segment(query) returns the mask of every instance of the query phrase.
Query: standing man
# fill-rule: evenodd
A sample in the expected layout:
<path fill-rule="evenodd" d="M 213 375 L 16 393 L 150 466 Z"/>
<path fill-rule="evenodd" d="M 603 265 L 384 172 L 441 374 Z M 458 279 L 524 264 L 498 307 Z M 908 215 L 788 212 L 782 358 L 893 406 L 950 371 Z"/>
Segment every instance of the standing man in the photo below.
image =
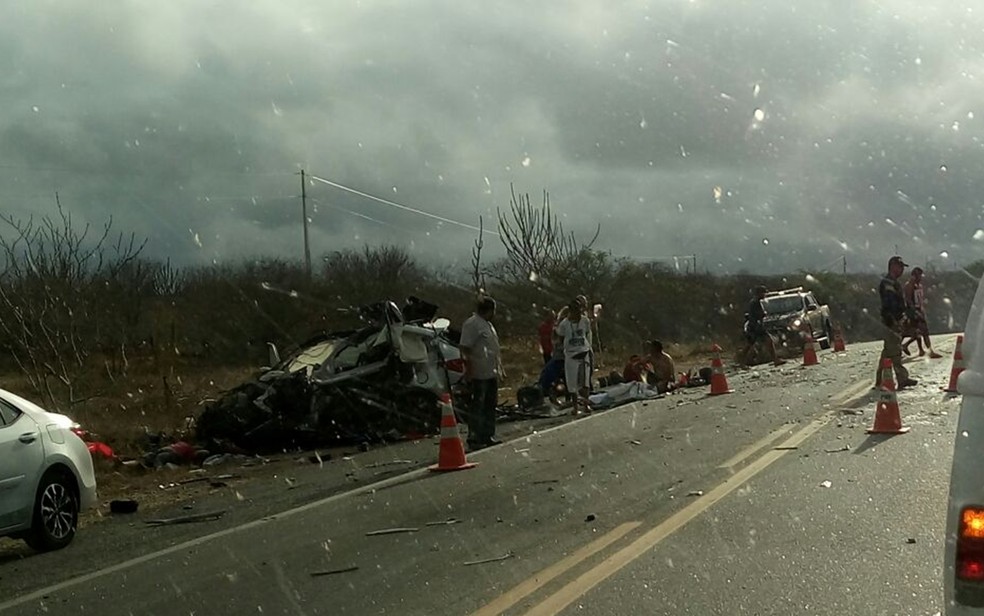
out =
<path fill-rule="evenodd" d="M 592 339 L 590 321 L 584 314 L 584 305 L 581 300 L 576 299 L 570 303 L 567 318 L 558 325 L 558 333 L 563 336 L 564 364 L 568 394 L 574 396 L 574 414 L 578 414 L 581 410 L 588 411 L 588 397 L 590 392 Z"/>
<path fill-rule="evenodd" d="M 917 343 L 920 358 L 926 354 L 922 344 L 930 351 L 930 358 L 935 359 L 943 358 L 932 347 L 925 308 L 925 297 L 922 282 L 924 270 L 920 267 L 914 267 L 909 278 L 904 287 L 904 293 L 912 331 L 911 338 L 902 345 L 905 356 L 910 354 L 908 348 L 913 342 Z"/>
<path fill-rule="evenodd" d="M 495 438 L 498 379 L 502 374 L 500 348 L 498 336 L 492 323 L 496 310 L 496 302 L 491 298 L 485 297 L 478 302 L 475 314 L 466 320 L 462 326 L 459 346 L 466 364 L 465 378 L 469 384 L 472 400 L 471 408 L 467 414 L 469 428 L 468 443 L 470 449 L 474 450 L 497 444 L 502 442 Z"/>
<path fill-rule="evenodd" d="M 884 343 L 881 359 L 889 358 L 892 363 L 899 389 L 916 385 L 917 381 L 910 378 L 907 370 L 902 364 L 902 343 L 903 322 L 906 311 L 906 305 L 902 287 L 899 279 L 907 266 L 900 256 L 892 256 L 888 264 L 888 271 L 882 279 L 879 286 L 879 293 L 881 304 L 881 315 L 883 326 L 883 339 Z M 876 372 L 875 388 L 881 387 L 880 362 Z"/>
<path fill-rule="evenodd" d="M 755 286 L 746 314 L 745 333 L 747 345 L 742 354 L 743 361 L 747 362 L 748 356 L 755 344 L 761 340 L 765 341 L 774 365 L 778 366 L 787 362 L 778 358 L 774 341 L 764 325 L 764 319 L 767 314 L 763 302 L 767 293 L 767 289 L 764 285 Z"/>

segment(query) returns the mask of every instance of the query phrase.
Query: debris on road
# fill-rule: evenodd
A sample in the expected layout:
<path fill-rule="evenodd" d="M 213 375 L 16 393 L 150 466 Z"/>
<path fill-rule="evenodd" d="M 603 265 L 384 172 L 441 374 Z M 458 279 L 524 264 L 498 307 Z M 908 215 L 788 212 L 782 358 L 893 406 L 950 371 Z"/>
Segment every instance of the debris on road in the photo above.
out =
<path fill-rule="evenodd" d="M 459 385 L 464 368 L 458 347 L 459 333 L 451 328 L 448 319 L 435 319 L 439 307 L 411 297 L 401 309 L 393 301 L 381 301 L 348 311 L 360 321 L 354 330 L 320 333 L 299 346 L 282 360 L 274 347 L 271 351 L 270 364 L 252 379 L 231 390 L 204 408 L 196 424 L 196 438 L 214 451 L 253 452 L 272 452 L 290 448 L 312 448 L 346 441 L 365 452 L 371 443 L 419 438 L 438 433 L 441 415 L 437 395 Z"/>
<path fill-rule="evenodd" d="M 916 539 L 914 538 L 907 538 L 906 541 L 907 544 L 914 544 L 916 543 Z"/>
<path fill-rule="evenodd" d="M 844 445 L 836 448 L 832 448 L 824 449 L 825 453 L 836 453 L 846 451 L 850 451 L 851 447 L 848 445 Z"/>
<path fill-rule="evenodd" d="M 627 442 L 633 445 L 638 445 L 636 446 L 642 445 L 642 442 L 634 439 Z"/>
<path fill-rule="evenodd" d="M 465 562 L 462 566 L 470 566 L 490 563 L 502 561 L 512 558 L 515 555 L 511 552 L 501 556 L 478 560 Z"/>
<path fill-rule="evenodd" d="M 460 522 L 460 520 L 453 518 L 448 518 L 447 520 L 432 522 L 427 523 L 425 526 L 430 527 L 440 526 L 444 526 L 456 524 Z"/>
<path fill-rule="evenodd" d="M 839 413 L 843 415 L 863 415 L 863 410 L 857 409 L 844 408 L 839 410 Z"/>
<path fill-rule="evenodd" d="M 531 485 L 551 484 L 555 483 L 559 483 L 561 481 L 558 479 L 546 479 L 544 480 L 537 480 L 532 482 Z"/>
<path fill-rule="evenodd" d="M 592 522 L 596 520 L 596 515 L 594 514 L 588 514 L 585 519 L 585 522 Z"/>
<path fill-rule="evenodd" d="M 372 463 L 365 466 L 365 468 L 375 468 L 398 465 L 410 465 L 415 464 L 415 460 L 391 460 L 393 461 L 388 461 Z"/>
<path fill-rule="evenodd" d="M 704 491 L 702 490 L 695 490 L 688 492 L 687 496 L 690 497 L 699 497 L 704 495 Z"/>
<path fill-rule="evenodd" d="M 225 510 L 215 511 L 172 518 L 145 520 L 145 524 L 152 526 L 162 526 L 219 520 L 227 511 Z"/>
<path fill-rule="evenodd" d="M 819 484 L 819 486 L 824 488 L 828 488 L 832 487 L 832 482 L 828 480 L 825 480 Z"/>
<path fill-rule="evenodd" d="M 113 514 L 132 514 L 137 512 L 138 508 L 138 502 L 134 500 L 114 500 L 110 502 L 110 512 Z"/>
<path fill-rule="evenodd" d="M 351 572 L 358 570 L 360 568 L 357 566 L 351 566 L 347 567 L 338 569 L 312 572 L 310 574 L 311 577 L 319 577 L 328 576 Z"/>
<path fill-rule="evenodd" d="M 797 450 L 800 448 L 797 446 L 787 446 L 781 445 L 773 448 L 774 450 L 779 451 L 790 451 Z"/>
<path fill-rule="evenodd" d="M 385 529 L 367 532 L 365 536 L 377 536 L 407 533 L 415 533 L 419 531 L 419 528 L 413 527 L 401 527 L 399 528 L 395 528 Z"/>

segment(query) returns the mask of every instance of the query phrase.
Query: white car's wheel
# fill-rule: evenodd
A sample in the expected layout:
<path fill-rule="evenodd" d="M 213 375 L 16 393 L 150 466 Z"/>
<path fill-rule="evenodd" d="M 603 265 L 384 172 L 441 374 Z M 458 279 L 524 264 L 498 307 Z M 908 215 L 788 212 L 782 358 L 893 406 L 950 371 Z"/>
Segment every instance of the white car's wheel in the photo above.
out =
<path fill-rule="evenodd" d="M 42 479 L 38 489 L 35 503 L 31 529 L 25 539 L 30 546 L 39 551 L 49 551 L 63 548 L 70 544 L 77 530 L 79 510 L 79 499 L 74 480 L 66 471 L 49 471 Z"/>

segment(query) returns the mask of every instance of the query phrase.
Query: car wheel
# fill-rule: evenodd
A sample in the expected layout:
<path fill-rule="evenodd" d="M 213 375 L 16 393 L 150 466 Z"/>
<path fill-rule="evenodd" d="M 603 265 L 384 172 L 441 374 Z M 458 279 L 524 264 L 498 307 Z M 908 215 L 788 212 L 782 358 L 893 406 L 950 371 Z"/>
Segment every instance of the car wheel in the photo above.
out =
<path fill-rule="evenodd" d="M 79 499 L 74 480 L 64 471 L 50 471 L 42 478 L 36 497 L 31 528 L 25 539 L 29 546 L 38 551 L 49 551 L 61 549 L 70 544 L 74 537 L 78 526 L 79 506 Z"/>
<path fill-rule="evenodd" d="M 824 337 L 821 343 L 821 349 L 827 350 L 832 347 L 832 329 L 829 322 L 824 324 Z"/>

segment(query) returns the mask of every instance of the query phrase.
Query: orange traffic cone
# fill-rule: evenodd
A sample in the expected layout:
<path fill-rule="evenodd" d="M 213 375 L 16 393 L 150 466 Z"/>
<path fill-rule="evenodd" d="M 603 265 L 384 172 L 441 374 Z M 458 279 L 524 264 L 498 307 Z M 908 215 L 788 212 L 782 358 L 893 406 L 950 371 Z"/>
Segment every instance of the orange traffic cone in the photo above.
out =
<path fill-rule="evenodd" d="M 841 328 L 839 325 L 835 327 L 834 335 L 833 352 L 845 352 L 846 348 L 845 341 L 843 337 Z"/>
<path fill-rule="evenodd" d="M 442 408 L 441 435 L 438 463 L 427 468 L 432 471 L 450 471 L 463 470 L 475 467 L 477 463 L 469 463 L 466 458 L 463 444 L 461 440 L 456 421 L 450 394 L 445 393 L 440 396 L 439 401 Z"/>
<path fill-rule="evenodd" d="M 721 349 L 716 343 L 712 348 L 714 355 L 712 359 L 711 366 L 712 372 L 710 384 L 710 390 L 709 395 L 717 395 L 733 393 L 734 389 L 730 389 L 723 368 L 723 364 L 721 358 Z"/>
<path fill-rule="evenodd" d="M 965 368 L 964 360 L 962 352 L 963 335 L 958 335 L 957 337 L 952 366 L 951 370 L 951 374 L 948 387 L 943 391 L 954 394 L 959 393 L 957 388 L 958 378 Z"/>
<path fill-rule="evenodd" d="M 902 434 L 910 431 L 911 427 L 902 425 L 894 380 L 892 373 L 892 364 L 891 359 L 882 359 L 882 385 L 880 389 L 880 397 L 876 410 L 873 426 L 866 431 L 870 434 Z"/>
<path fill-rule="evenodd" d="M 811 366 L 819 364 L 817 353 L 817 344 L 812 336 L 807 336 L 804 346 L 803 366 Z"/>

